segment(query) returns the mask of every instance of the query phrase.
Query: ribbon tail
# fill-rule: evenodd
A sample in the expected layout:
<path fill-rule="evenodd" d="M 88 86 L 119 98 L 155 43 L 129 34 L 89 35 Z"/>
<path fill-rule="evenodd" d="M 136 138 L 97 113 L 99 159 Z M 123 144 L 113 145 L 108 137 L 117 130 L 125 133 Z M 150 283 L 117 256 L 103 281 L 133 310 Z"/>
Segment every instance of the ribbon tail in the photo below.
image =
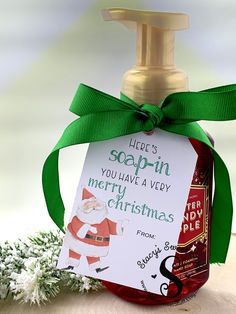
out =
<path fill-rule="evenodd" d="M 214 165 L 215 186 L 215 190 L 212 209 L 211 225 L 210 254 L 210 263 L 224 263 L 226 259 L 227 254 L 231 236 L 232 221 L 233 211 L 233 206 L 231 188 L 230 179 L 228 171 L 226 166 L 221 158 L 215 150 L 213 150 L 215 167 Z"/>
<path fill-rule="evenodd" d="M 59 176 L 58 165 L 59 153 L 59 149 L 51 153 L 46 160 L 44 164 L 42 175 L 42 179 L 43 189 L 44 195 L 48 210 L 49 215 L 62 232 L 64 232 L 64 214 L 65 210 L 60 191 Z"/>

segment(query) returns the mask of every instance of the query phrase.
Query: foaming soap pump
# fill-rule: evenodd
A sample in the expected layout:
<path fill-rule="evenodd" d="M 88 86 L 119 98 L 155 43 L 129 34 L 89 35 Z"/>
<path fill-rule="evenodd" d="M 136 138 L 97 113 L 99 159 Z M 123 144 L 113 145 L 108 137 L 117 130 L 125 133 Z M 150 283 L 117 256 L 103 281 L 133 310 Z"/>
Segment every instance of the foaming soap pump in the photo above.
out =
<path fill-rule="evenodd" d="M 186 74 L 182 71 L 176 68 L 174 61 L 174 31 L 188 28 L 188 15 L 180 13 L 174 13 L 142 11 L 119 8 L 112 8 L 102 10 L 103 19 L 107 21 L 115 20 L 120 22 L 130 29 L 137 30 L 137 56 L 136 65 L 130 70 L 125 73 L 122 84 L 122 93 L 139 104 L 147 103 L 157 105 L 169 94 L 188 90 L 188 80 Z M 176 251 L 175 260 L 173 264 L 172 273 L 181 281 L 183 288 L 180 294 L 176 295 L 175 291 L 176 285 L 171 280 L 169 287 L 167 296 L 159 295 L 109 282 L 103 281 L 104 285 L 115 294 L 128 301 L 143 304 L 164 304 L 179 301 L 195 294 L 198 289 L 207 281 L 209 274 L 209 241 L 212 185 L 212 173 L 213 159 L 210 150 L 202 143 L 196 140 L 189 139 L 198 156 L 197 162 L 186 206 L 180 234 Z M 170 245 L 166 242 L 166 246 Z"/>
<path fill-rule="evenodd" d="M 185 91 L 188 89 L 188 80 L 186 74 L 175 67 L 174 60 L 175 31 L 188 28 L 188 17 L 186 14 L 176 13 L 156 12 L 132 10 L 126 9 L 115 8 L 113 9 L 103 9 L 103 17 L 106 21 L 115 20 L 120 22 L 130 29 L 137 31 L 136 64 L 133 68 L 125 73 L 122 84 L 122 92 L 127 96 L 140 104 L 145 102 L 151 104 L 157 104 L 170 93 Z"/>

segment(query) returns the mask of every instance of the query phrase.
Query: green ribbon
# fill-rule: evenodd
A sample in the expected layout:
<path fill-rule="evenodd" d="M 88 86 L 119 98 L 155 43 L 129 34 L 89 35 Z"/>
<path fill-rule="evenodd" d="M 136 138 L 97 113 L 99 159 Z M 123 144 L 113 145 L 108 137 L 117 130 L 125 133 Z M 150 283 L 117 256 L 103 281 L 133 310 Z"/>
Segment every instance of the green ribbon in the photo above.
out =
<path fill-rule="evenodd" d="M 119 99 L 85 85 L 81 83 L 73 100 L 70 110 L 80 117 L 69 125 L 53 150 L 46 160 L 43 169 L 42 177 L 44 194 L 49 214 L 57 226 L 64 231 L 64 214 L 65 210 L 60 191 L 58 164 L 59 153 L 60 149 L 79 144 L 106 140 L 142 131 L 148 131 L 158 127 L 166 131 L 195 139 L 204 143 L 212 150 L 214 158 L 214 166 L 215 188 L 212 210 L 211 223 L 210 263 L 224 263 L 226 258 L 230 239 L 233 209 L 230 182 L 228 171 L 222 159 L 215 150 L 206 134 L 196 121 L 202 120 L 223 121 L 236 119 L 236 85 L 231 85 L 219 87 L 198 92 L 181 92 L 171 94 L 165 98 L 159 107 L 148 104 L 139 105 L 124 95 Z"/>

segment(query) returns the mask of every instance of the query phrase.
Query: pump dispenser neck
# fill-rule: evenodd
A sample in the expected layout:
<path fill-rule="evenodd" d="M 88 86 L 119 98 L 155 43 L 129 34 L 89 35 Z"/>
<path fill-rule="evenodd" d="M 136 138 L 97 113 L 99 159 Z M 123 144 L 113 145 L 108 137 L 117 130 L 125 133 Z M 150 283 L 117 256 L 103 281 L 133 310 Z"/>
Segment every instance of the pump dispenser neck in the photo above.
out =
<path fill-rule="evenodd" d="M 115 20 L 119 21 L 130 29 L 134 29 L 137 31 L 136 62 L 135 66 L 124 74 L 122 82 L 122 91 L 124 94 L 138 103 L 158 104 L 169 94 L 174 92 L 185 91 L 188 89 L 188 80 L 186 74 L 175 67 L 174 59 L 175 31 L 188 28 L 188 17 L 186 14 L 132 10 L 120 8 L 112 8 L 102 10 L 103 17 L 105 21 Z"/>
<path fill-rule="evenodd" d="M 174 67 L 174 47 L 175 39 L 174 32 L 169 30 L 161 30 L 150 25 L 138 23 L 137 28 L 137 44 L 136 57 L 137 55 L 136 64 L 138 66 L 142 66 L 169 67 Z"/>

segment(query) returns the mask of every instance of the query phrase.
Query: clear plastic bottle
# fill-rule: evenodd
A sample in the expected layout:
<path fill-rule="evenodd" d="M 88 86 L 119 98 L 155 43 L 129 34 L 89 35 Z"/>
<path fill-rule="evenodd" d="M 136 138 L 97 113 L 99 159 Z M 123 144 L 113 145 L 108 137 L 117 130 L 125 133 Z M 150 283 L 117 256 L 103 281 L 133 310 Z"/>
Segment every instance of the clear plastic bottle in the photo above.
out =
<path fill-rule="evenodd" d="M 122 84 L 122 92 L 127 96 L 140 104 L 146 103 L 156 105 L 162 101 L 168 94 L 188 90 L 188 80 L 186 74 L 182 71 L 176 68 L 174 61 L 174 31 L 188 28 L 188 17 L 186 14 L 161 12 L 141 11 L 117 8 L 103 10 L 103 16 L 105 20 L 116 20 L 124 24 L 129 28 L 137 30 L 137 56 L 136 65 L 130 70 L 125 73 Z M 198 158 L 190 190 L 176 252 L 172 273 L 180 279 L 183 285 L 181 293 L 177 296 L 173 297 L 176 293 L 176 285 L 170 282 L 167 296 L 159 295 L 105 281 L 102 282 L 108 289 L 118 296 L 128 301 L 146 305 L 165 304 L 179 301 L 194 294 L 208 280 L 209 274 L 209 260 L 211 208 L 213 158 L 210 149 L 197 140 L 189 139 L 193 147 L 198 154 Z"/>

